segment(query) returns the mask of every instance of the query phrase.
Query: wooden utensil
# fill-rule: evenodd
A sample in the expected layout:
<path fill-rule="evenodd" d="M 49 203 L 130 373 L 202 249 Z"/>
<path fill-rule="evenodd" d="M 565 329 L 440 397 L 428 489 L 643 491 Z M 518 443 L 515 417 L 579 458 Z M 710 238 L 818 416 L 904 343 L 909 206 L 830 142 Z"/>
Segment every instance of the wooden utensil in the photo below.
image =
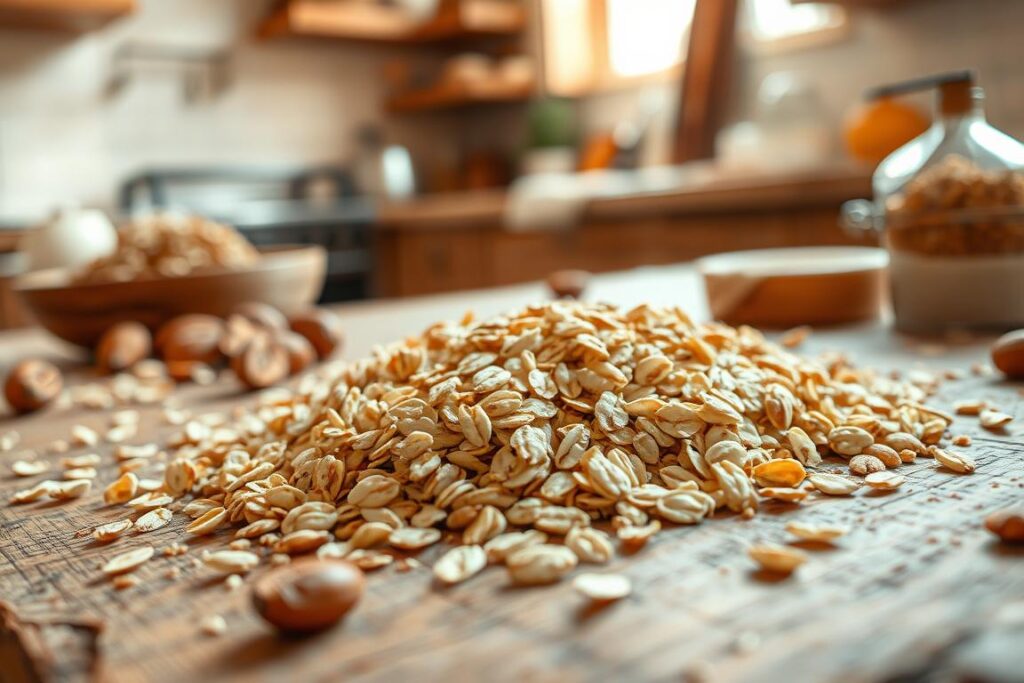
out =
<path fill-rule="evenodd" d="M 15 288 L 41 325 L 56 336 L 78 345 L 92 346 L 104 331 L 116 323 L 134 319 L 154 330 L 170 318 L 187 313 L 205 313 L 224 317 L 241 303 L 255 301 L 265 302 L 287 313 L 298 311 L 317 300 L 323 285 L 326 267 L 326 253 L 320 246 L 284 246 L 265 250 L 259 263 L 247 270 L 209 272 L 181 277 L 153 279 L 125 282 L 72 284 L 70 272 L 65 269 L 47 269 L 22 275 L 16 280 Z"/>

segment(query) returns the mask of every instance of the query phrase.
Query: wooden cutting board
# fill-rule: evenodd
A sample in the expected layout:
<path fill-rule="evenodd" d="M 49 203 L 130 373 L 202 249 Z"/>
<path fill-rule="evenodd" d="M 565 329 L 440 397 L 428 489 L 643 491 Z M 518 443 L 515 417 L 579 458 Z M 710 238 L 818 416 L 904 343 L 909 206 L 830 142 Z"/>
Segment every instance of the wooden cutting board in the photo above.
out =
<path fill-rule="evenodd" d="M 103 547 L 77 532 L 123 516 L 121 509 L 104 506 L 99 493 L 116 472 L 109 445 L 97 447 L 104 460 L 93 494 L 77 501 L 9 506 L 5 500 L 27 482 L 9 474 L 14 453 L 0 453 L 0 596 L 10 609 L 0 615 L 0 680 L 110 680 L 114 681 L 269 680 L 756 681 L 912 680 L 972 676 L 982 680 L 1021 680 L 1020 643 L 1024 642 L 1024 548 L 1000 544 L 980 526 L 987 512 L 1024 499 L 1024 407 L 1019 385 L 969 373 L 970 365 L 987 359 L 985 342 L 952 347 L 916 346 L 875 326 L 816 333 L 800 352 L 840 349 L 862 364 L 886 369 L 960 369 L 966 378 L 944 383 L 933 403 L 943 408 L 964 397 L 984 397 L 1018 418 L 1005 435 L 985 432 L 973 418 L 957 418 L 952 432 L 972 435 L 978 471 L 960 476 L 938 469 L 929 458 L 902 469 L 908 479 L 900 491 L 886 495 L 863 490 L 851 498 L 808 502 L 801 507 L 766 504 L 752 521 L 722 514 L 700 526 L 663 531 L 643 550 L 599 569 L 627 574 L 633 580 L 634 595 L 604 609 L 590 609 L 567 583 L 539 589 L 512 589 L 502 569 L 492 569 L 447 591 L 432 585 L 429 567 L 442 550 L 436 547 L 416 556 L 424 565 L 402 573 L 393 565 L 370 575 L 366 596 L 342 626 L 308 639 L 283 639 L 251 611 L 247 587 L 232 592 L 192 562 L 204 549 L 225 546 L 230 533 L 190 541 L 188 554 L 174 558 L 157 557 L 138 570 L 139 586 L 118 592 L 98 571 L 104 560 L 141 542 L 130 535 Z M 371 345 L 417 332 L 435 319 L 459 317 L 469 307 L 486 315 L 543 297 L 539 284 L 506 289 L 409 301 L 340 307 L 350 334 L 348 357 L 365 354 Z M 598 278 L 591 297 L 626 304 L 648 301 L 682 304 L 700 317 L 704 311 L 696 276 L 689 268 L 661 268 Z M 832 548 L 803 546 L 812 558 L 792 578 L 780 580 L 758 574 L 744 551 L 751 542 L 788 542 L 783 526 L 792 519 L 843 524 L 852 530 Z M 17 430 L 26 449 L 69 436 L 71 425 L 106 426 L 106 414 L 77 410 L 0 420 L 0 431 Z M 76 365 L 65 349 L 36 331 L 0 334 L 0 356 L 5 364 L 26 355 L 43 355 Z M 194 411 L 222 411 L 251 399 L 228 380 L 215 386 L 184 388 L 181 402 Z M 168 436 L 157 409 L 146 409 L 137 444 Z M 169 526 L 145 536 L 157 549 L 181 539 L 182 517 L 176 516 Z M 229 630 L 221 637 L 203 636 L 198 623 L 212 613 L 224 616 Z M 164 577 L 170 566 L 181 569 L 175 580 Z M 80 369 L 72 380 L 89 379 Z"/>

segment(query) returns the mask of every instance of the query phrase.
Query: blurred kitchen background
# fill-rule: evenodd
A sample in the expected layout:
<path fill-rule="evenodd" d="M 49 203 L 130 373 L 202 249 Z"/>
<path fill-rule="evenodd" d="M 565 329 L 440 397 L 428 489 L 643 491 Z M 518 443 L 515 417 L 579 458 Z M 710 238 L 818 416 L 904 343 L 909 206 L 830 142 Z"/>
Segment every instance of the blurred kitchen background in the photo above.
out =
<path fill-rule="evenodd" d="M 0 0 L 0 308 L 0 327 L 25 321 L 6 283 L 26 264 L 18 249 L 26 232 L 53 220 L 56 212 L 73 221 L 81 208 L 99 209 L 116 222 L 164 209 L 197 213 L 235 225 L 255 244 L 316 243 L 329 250 L 325 301 L 404 296 L 487 287 L 543 278 L 560 267 L 598 272 L 679 261 L 726 250 L 776 246 L 868 243 L 838 227 L 841 203 L 871 194 L 871 171 L 886 153 L 922 132 L 932 116 L 929 93 L 867 102 L 864 93 L 875 86 L 943 71 L 972 67 L 985 90 L 988 121 L 1015 138 L 1024 137 L 1023 3 L 1016 0 L 874 0 L 812 3 L 792 0 Z"/>

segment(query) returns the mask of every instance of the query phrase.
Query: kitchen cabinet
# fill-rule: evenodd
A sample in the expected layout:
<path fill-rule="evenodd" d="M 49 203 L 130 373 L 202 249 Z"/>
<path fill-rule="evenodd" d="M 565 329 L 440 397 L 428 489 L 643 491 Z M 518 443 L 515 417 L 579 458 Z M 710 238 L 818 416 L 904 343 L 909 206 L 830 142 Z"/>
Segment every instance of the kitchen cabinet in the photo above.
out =
<path fill-rule="evenodd" d="M 694 189 L 594 200 L 586 207 L 580 224 L 561 230 L 511 232 L 502 227 L 506 200 L 501 193 L 443 195 L 383 208 L 376 227 L 379 262 L 376 276 L 377 294 L 385 296 L 405 296 L 511 284 L 542 278 L 558 268 L 577 268 L 598 272 L 679 262 L 722 251 L 789 246 L 864 244 L 839 228 L 839 207 L 844 200 L 870 195 L 870 177 L 867 171 L 846 169 L 835 172 L 725 181 Z"/>

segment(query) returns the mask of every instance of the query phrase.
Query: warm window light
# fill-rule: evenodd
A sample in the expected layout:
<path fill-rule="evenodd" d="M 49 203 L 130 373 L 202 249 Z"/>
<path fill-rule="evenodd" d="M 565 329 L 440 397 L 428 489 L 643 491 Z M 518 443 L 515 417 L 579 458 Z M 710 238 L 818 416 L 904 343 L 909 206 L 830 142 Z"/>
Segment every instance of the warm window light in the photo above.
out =
<path fill-rule="evenodd" d="M 673 67 L 682 60 L 685 36 L 691 23 L 696 0 L 606 0 L 609 65 L 614 74 L 625 77 L 656 73 Z"/>
<path fill-rule="evenodd" d="M 543 39 L 546 83 L 549 90 L 555 94 L 570 95 L 585 91 L 592 83 L 594 75 L 593 53 L 594 47 L 592 4 L 589 0 L 545 0 L 542 4 Z"/>
<path fill-rule="evenodd" d="M 800 34 L 809 33 L 835 27 L 842 23 L 844 15 L 842 9 L 834 6 L 815 3 L 794 5 L 788 0 L 748 0 L 746 6 L 751 33 L 755 39 L 762 41 L 778 40 Z"/>

